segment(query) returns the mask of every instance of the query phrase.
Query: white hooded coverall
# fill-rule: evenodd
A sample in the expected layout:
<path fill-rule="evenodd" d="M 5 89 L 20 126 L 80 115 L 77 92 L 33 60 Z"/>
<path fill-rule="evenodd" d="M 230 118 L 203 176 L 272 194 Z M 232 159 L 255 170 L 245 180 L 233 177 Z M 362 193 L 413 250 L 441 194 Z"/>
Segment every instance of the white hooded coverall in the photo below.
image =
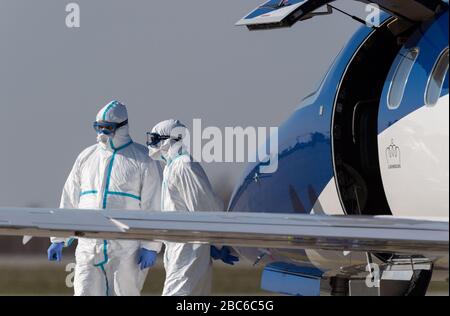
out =
<path fill-rule="evenodd" d="M 214 192 L 206 174 L 198 162 L 194 162 L 189 154 L 179 147 L 179 142 L 175 143 L 170 139 L 163 142 L 159 149 L 161 155 L 166 162 L 163 177 L 161 207 L 162 211 L 185 211 L 189 212 L 204 211 L 223 211 L 223 205 Z M 201 296 L 210 295 L 212 280 L 212 262 L 210 252 L 210 245 L 198 244 L 188 244 L 165 242 L 166 248 L 164 258 L 164 262 L 166 273 L 166 278 L 163 292 L 163 296 Z M 177 120 L 169 120 L 160 123 L 151 131 L 163 135 L 170 135 L 173 129 L 183 127 Z"/>
<path fill-rule="evenodd" d="M 112 138 L 106 143 L 99 143 L 84 150 L 77 159 L 63 189 L 60 207 L 70 209 L 104 209 L 155 210 L 160 209 L 161 179 L 161 170 L 158 162 L 154 161 L 149 157 L 147 148 L 132 141 L 128 132 L 128 125 L 118 129 Z M 141 247 L 158 252 L 162 249 L 160 243 L 135 241 L 100 240 L 79 238 L 76 253 L 76 264 L 74 282 L 74 291 L 76 296 L 124 295 L 131 296 L 139 296 L 146 278 L 146 271 L 140 271 L 137 261 L 137 254 Z M 99 111 L 97 121 L 104 121 L 120 123 L 128 119 L 126 107 L 118 102 L 112 102 Z M 52 242 L 68 242 L 64 239 L 52 238 Z"/>

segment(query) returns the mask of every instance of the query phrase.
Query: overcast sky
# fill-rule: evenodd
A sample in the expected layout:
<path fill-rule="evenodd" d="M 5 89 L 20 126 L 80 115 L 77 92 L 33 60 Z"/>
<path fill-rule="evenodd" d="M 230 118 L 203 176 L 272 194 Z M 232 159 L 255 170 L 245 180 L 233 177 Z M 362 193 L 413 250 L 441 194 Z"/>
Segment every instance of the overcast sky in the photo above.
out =
<path fill-rule="evenodd" d="M 78 153 L 96 141 L 92 125 L 97 111 L 110 100 L 117 99 L 128 105 L 132 138 L 140 143 L 145 141 L 145 132 L 158 122 L 168 118 L 178 118 L 190 126 L 193 118 L 202 118 L 204 126 L 278 126 L 287 119 L 303 97 L 313 90 L 338 52 L 359 25 L 354 21 L 339 13 L 298 23 L 291 29 L 249 33 L 246 28 L 233 26 L 239 19 L 264 0 L 177 0 L 165 1 L 143 0 L 78 0 L 81 10 L 81 28 L 67 29 L 65 6 L 72 1 L 54 0 L 0 0 L 0 142 L 0 206 L 34 206 L 54 207 L 58 205 L 62 186 Z M 203 164 L 215 187 L 232 187 L 241 175 L 244 166 L 240 164 L 217 164 Z M 343 9 L 353 5 L 353 1 L 341 0 L 336 3 Z"/>

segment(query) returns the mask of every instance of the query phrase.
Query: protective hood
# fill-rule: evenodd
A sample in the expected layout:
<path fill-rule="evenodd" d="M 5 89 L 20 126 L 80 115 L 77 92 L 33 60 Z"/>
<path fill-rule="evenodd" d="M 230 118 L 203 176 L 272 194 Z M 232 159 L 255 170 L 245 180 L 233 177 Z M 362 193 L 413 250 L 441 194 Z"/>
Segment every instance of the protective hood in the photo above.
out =
<path fill-rule="evenodd" d="M 125 105 L 117 101 L 112 101 L 102 108 L 98 113 L 96 117 L 96 121 L 99 122 L 103 121 L 107 122 L 116 123 L 121 123 L 128 120 L 128 116 L 127 109 Z M 110 150 L 114 150 L 129 143 L 131 141 L 131 137 L 129 135 L 129 128 L 128 124 L 116 130 L 114 134 L 109 137 L 107 142 L 104 143 L 99 140 L 99 144 L 105 149 Z"/>
<path fill-rule="evenodd" d="M 153 159 L 162 160 L 166 162 L 170 162 L 173 158 L 186 151 L 186 147 L 183 141 L 176 141 L 173 139 L 168 139 L 161 142 L 157 148 L 153 148 L 149 147 L 150 155 Z M 152 133 L 156 133 L 161 135 L 170 136 L 177 139 L 180 135 L 184 139 L 187 134 L 187 130 L 186 126 L 182 124 L 179 120 L 169 119 L 159 123 L 152 129 Z"/>

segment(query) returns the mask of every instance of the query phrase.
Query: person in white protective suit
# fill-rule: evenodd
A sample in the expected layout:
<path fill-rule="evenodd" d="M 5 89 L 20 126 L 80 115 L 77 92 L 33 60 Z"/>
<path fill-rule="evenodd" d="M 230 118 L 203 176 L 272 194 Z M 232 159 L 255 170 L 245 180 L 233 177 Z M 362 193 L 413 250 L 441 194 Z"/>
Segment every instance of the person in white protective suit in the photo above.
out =
<path fill-rule="evenodd" d="M 162 211 L 185 211 L 189 212 L 204 211 L 223 211 L 223 204 L 214 193 L 207 176 L 199 163 L 193 161 L 192 157 L 187 153 L 182 141 L 187 132 L 186 127 L 177 120 L 167 120 L 156 125 L 148 136 L 147 144 L 150 156 L 154 159 L 165 161 L 166 165 L 163 174 L 161 205 Z M 163 296 L 202 296 L 209 295 L 211 291 L 212 275 L 211 245 L 202 244 L 189 244 L 165 242 L 164 264 L 166 272 L 166 278 L 163 292 Z M 227 253 L 227 260 L 236 261 L 239 259 L 231 256 Z"/>
<path fill-rule="evenodd" d="M 63 189 L 60 207 L 68 209 L 96 209 L 105 210 L 109 209 L 142 210 L 159 210 L 160 204 L 162 173 L 159 162 L 152 160 L 148 155 L 148 149 L 144 146 L 133 142 L 129 135 L 127 107 L 114 100 L 99 111 L 94 126 L 97 133 L 97 144 L 86 149 L 79 155 Z M 105 295 L 109 296 L 118 295 L 136 296 L 140 294 L 146 277 L 147 269 L 155 263 L 157 253 L 161 250 L 161 244 L 153 242 L 103 240 L 79 238 L 76 253 L 76 264 L 74 282 L 74 291 L 76 296 L 92 295 L 96 296 Z M 49 260 L 61 261 L 62 247 L 70 245 L 70 240 L 51 238 L 52 244 L 48 251 Z"/>

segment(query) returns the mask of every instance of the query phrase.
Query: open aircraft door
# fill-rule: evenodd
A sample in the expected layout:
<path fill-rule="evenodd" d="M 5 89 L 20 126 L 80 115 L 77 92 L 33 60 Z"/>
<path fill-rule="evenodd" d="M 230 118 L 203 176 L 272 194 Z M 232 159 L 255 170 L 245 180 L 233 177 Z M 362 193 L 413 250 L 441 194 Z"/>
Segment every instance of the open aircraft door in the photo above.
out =
<path fill-rule="evenodd" d="M 319 15 L 332 14 L 333 8 L 329 5 L 336 0 L 270 0 L 261 5 L 239 21 L 236 25 L 245 25 L 251 30 L 270 29 L 286 27 L 290 27 L 296 23 L 313 17 Z M 378 5 L 380 9 L 407 21 L 413 23 L 426 21 L 443 10 L 448 7 L 448 1 L 440 0 L 375 0 L 371 1 L 367 0 L 354 0 L 362 3 Z"/>

